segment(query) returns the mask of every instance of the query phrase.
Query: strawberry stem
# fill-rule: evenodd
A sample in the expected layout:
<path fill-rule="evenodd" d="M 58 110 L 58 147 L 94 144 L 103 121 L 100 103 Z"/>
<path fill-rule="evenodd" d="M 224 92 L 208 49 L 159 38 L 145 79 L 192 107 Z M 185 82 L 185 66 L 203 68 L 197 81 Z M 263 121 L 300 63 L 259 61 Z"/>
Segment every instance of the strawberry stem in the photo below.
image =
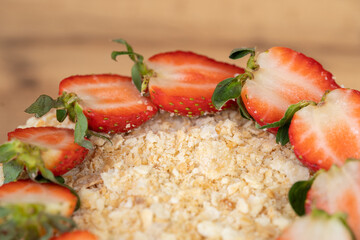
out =
<path fill-rule="evenodd" d="M 153 70 L 148 68 L 144 62 L 144 60 L 143 56 L 139 54 L 134 52 L 133 49 L 130 44 L 129 44 L 123 39 L 116 39 L 112 41 L 122 44 L 126 46 L 127 50 L 128 51 L 114 51 L 111 53 L 111 57 L 115 62 L 118 55 L 128 55 L 130 59 L 134 62 L 134 64 L 131 70 L 131 74 L 133 82 L 136 87 L 140 92 L 143 97 L 148 91 L 148 86 L 150 78 L 153 76 Z"/>

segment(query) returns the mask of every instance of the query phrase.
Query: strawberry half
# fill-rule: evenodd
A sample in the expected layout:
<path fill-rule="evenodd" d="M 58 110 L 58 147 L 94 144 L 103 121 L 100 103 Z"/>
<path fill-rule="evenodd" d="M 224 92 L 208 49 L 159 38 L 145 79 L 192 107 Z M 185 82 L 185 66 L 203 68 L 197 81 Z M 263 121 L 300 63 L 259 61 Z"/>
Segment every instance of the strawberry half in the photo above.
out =
<path fill-rule="evenodd" d="M 160 53 L 149 58 L 146 64 L 143 61 L 143 57 L 133 51 L 130 45 L 125 41 L 121 39 L 115 41 L 126 45 L 129 52 L 113 52 L 111 57 L 115 60 L 118 55 L 128 54 L 135 64 L 132 70 L 132 78 L 139 91 L 143 94 L 149 92 L 152 102 L 162 109 L 166 111 L 185 116 L 199 116 L 208 113 L 213 113 L 217 111 L 212 104 L 211 99 L 213 93 L 218 83 L 225 78 L 233 77 L 244 72 L 242 68 L 222 62 L 219 62 L 205 56 L 191 52 L 179 51 Z"/>
<path fill-rule="evenodd" d="M 221 107 L 224 101 L 233 98 L 238 98 L 241 94 L 241 99 L 237 100 L 242 104 L 243 112 L 247 112 L 258 124 L 262 126 L 279 121 L 284 115 L 289 106 L 303 100 L 307 100 L 319 102 L 325 91 L 340 87 L 334 80 L 332 74 L 324 69 L 320 63 L 313 59 L 291 49 L 283 47 L 273 47 L 267 51 L 259 54 L 256 58 L 254 49 L 234 49 L 230 56 L 233 59 L 237 59 L 249 54 L 251 55 L 248 62 L 247 72 L 231 80 L 226 80 L 220 84 L 214 94 L 213 101 L 216 107 Z M 270 128 L 269 131 L 273 133 L 277 133 L 277 128 Z"/>
<path fill-rule="evenodd" d="M 321 168 L 328 169 L 334 164 L 341 166 L 349 158 L 360 158 L 360 92 L 356 90 L 346 89 L 336 89 L 327 94 L 321 102 L 317 105 L 313 104 L 303 108 L 295 113 L 292 119 L 289 129 L 289 136 L 290 142 L 298 159 L 306 166 L 315 171 Z"/>
<path fill-rule="evenodd" d="M 289 201 L 296 212 L 300 215 L 311 212 L 314 209 L 320 209 L 325 211 L 330 214 L 343 213 L 347 214 L 347 221 L 349 226 L 352 230 L 357 239 L 360 239 L 360 187 L 360 160 L 349 160 L 341 167 L 334 165 L 327 172 L 323 170 L 318 172 L 313 178 L 308 181 L 301 181 L 294 184 L 289 193 Z"/>
<path fill-rule="evenodd" d="M 3 169 L 5 178 L 5 182 L 15 181 L 20 175 L 20 174 L 25 168 L 31 178 L 35 180 L 35 179 L 39 172 L 46 178 L 53 181 L 55 176 L 63 175 L 71 169 L 82 162 L 89 151 L 75 143 L 74 142 L 74 131 L 70 129 L 50 127 L 31 127 L 33 128 L 16 129 L 15 131 L 8 133 L 9 142 L 6 143 L 0 146 L 0 162 L 3 163 Z"/>
<path fill-rule="evenodd" d="M 50 239 L 52 240 L 97 240 L 98 238 L 90 232 L 86 231 L 76 230 L 78 231 L 68 232 L 63 234 L 57 237 L 54 237 Z"/>
<path fill-rule="evenodd" d="M 83 109 L 85 115 L 88 120 L 89 127 L 92 131 L 110 133 L 126 132 L 141 125 L 152 117 L 157 113 L 157 107 L 146 98 L 141 96 L 131 81 L 131 78 L 118 75 L 102 74 L 104 75 L 94 75 L 72 76 L 61 81 L 59 88 L 59 94 L 70 93 L 75 93 L 80 100 L 79 102 Z"/>
<path fill-rule="evenodd" d="M 119 75 L 105 74 L 99 75 L 90 75 L 72 76 L 61 81 L 59 88 L 60 97 L 55 100 L 48 96 L 44 95 L 40 96 L 25 112 L 34 113 L 36 117 L 40 117 L 46 113 L 52 108 L 57 108 L 57 118 L 61 123 L 68 115 L 71 121 L 76 122 L 75 129 L 75 142 L 87 148 L 92 149 L 92 144 L 83 137 L 93 135 L 100 136 L 94 132 L 112 133 L 127 132 L 139 126 L 154 116 L 157 112 L 157 108 L 147 97 L 142 97 L 131 82 L 131 78 Z"/>
<path fill-rule="evenodd" d="M 75 223 L 69 218 L 75 209 L 77 201 L 77 197 L 72 194 L 68 189 L 52 183 L 36 183 L 29 180 L 20 180 L 18 181 L 5 184 L 0 187 L 0 210 L 1 214 L 0 235 L 0 239 L 21 239 L 36 240 L 41 238 L 45 240 L 50 238 L 53 234 L 54 230 L 62 232 L 67 232 L 74 228 Z"/>
<path fill-rule="evenodd" d="M 324 212 L 319 210 L 314 210 L 311 215 L 306 216 L 298 219 L 285 230 L 277 240 L 317 240 L 321 239 L 334 240 L 354 240 L 352 233 L 349 229 L 345 221 L 344 216 L 340 215 L 335 215 L 331 216 Z"/>

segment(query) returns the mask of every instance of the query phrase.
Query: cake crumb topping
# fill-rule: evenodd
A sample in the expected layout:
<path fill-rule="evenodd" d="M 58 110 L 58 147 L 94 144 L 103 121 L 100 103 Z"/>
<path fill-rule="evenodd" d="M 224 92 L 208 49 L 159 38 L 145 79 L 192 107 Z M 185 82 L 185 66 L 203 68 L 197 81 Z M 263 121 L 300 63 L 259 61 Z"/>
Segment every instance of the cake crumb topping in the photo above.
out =
<path fill-rule="evenodd" d="M 241 118 L 236 111 L 227 110 L 214 115 L 194 118 L 171 116 L 167 113 L 161 113 L 143 125 L 126 134 L 117 134 L 112 137 L 112 143 L 94 138 L 95 149 L 82 164 L 65 175 L 66 182 L 78 191 L 82 202 L 80 210 L 75 213 L 74 218 L 79 228 L 89 230 L 98 235 L 100 239 L 270 239 L 274 239 L 296 217 L 288 202 L 287 197 L 289 189 L 294 182 L 310 178 L 309 171 L 298 161 L 288 145 L 284 147 L 276 144 L 273 134 L 255 128 L 254 123 Z M 67 127 L 73 126 L 69 122 L 57 123 L 53 112 L 39 119 L 30 118 L 26 126 L 43 126 L 47 125 Z"/>

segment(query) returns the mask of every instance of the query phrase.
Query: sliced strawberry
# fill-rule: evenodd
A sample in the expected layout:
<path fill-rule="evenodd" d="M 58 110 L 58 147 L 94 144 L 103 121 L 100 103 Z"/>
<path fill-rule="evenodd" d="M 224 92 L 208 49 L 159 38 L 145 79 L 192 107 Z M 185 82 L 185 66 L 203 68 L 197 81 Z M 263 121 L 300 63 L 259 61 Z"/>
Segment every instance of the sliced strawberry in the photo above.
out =
<path fill-rule="evenodd" d="M 131 78 L 119 75 L 103 74 L 101 75 L 91 75 L 73 76 L 65 79 L 60 83 L 59 90 L 60 95 L 64 93 L 75 93 L 80 100 L 79 102 L 88 121 L 89 129 L 98 132 L 113 133 L 122 132 L 126 132 L 141 125 L 152 117 L 157 113 L 157 107 L 147 98 L 140 95 L 135 86 L 131 83 Z"/>
<path fill-rule="evenodd" d="M 242 89 L 241 96 L 247 110 L 257 123 L 264 125 L 278 121 L 282 118 L 285 112 L 291 104 L 294 104 L 302 100 L 320 101 L 325 91 L 337 88 L 339 87 L 334 80 L 332 74 L 324 69 L 321 64 L 313 59 L 291 49 L 282 47 L 273 47 L 267 51 L 259 54 L 256 61 L 259 66 L 257 70 L 253 72 L 253 79 L 247 80 Z M 268 129 L 275 134 L 278 129 Z"/>
<path fill-rule="evenodd" d="M 98 238 L 90 232 L 86 231 L 76 230 L 78 231 L 76 231 L 65 233 L 57 237 L 54 237 L 50 239 L 52 240 L 97 240 Z"/>
<path fill-rule="evenodd" d="M 321 239 L 332 240 L 353 240 L 352 232 L 348 228 L 344 221 L 343 216 L 337 215 L 331 216 L 320 210 L 316 210 L 310 215 L 297 219 L 294 223 L 284 230 L 284 231 L 281 235 L 277 240 L 317 240 Z"/>
<path fill-rule="evenodd" d="M 190 52 L 176 51 L 158 54 L 148 59 L 148 67 L 152 69 L 154 73 L 149 82 L 149 91 L 152 101 L 161 108 L 167 111 L 176 113 L 181 115 L 194 116 L 202 115 L 205 113 L 212 113 L 217 111 L 210 100 L 217 84 L 225 78 L 233 77 L 237 74 L 242 74 L 244 70 L 236 66 L 221 62 L 216 61 L 207 57 Z"/>
<path fill-rule="evenodd" d="M 75 208 L 77 201 L 77 197 L 72 194 L 68 189 L 52 183 L 36 183 L 29 180 L 20 180 L 18 181 L 5 184 L 0 187 L 0 207 L 1 213 L 0 238 L 13 239 L 41 239 L 49 239 L 52 235 L 55 229 L 61 232 L 70 231 L 75 225 L 73 221 L 69 218 L 72 214 Z"/>
<path fill-rule="evenodd" d="M 356 90 L 346 89 L 336 89 L 326 95 L 325 100 L 316 105 L 310 105 L 303 108 L 294 114 L 289 129 L 289 136 L 290 142 L 294 149 L 295 154 L 302 163 L 315 171 L 321 168 L 328 169 L 334 164 L 341 166 L 347 158 L 360 158 L 360 92 Z"/>
<path fill-rule="evenodd" d="M 343 212 L 347 214 L 347 222 L 352 229 L 357 239 L 360 239 L 360 165 L 360 161 L 349 161 L 340 168 L 335 166 L 334 166 L 327 172 L 322 172 L 317 176 L 312 185 L 310 190 L 307 194 L 307 201 L 306 199 L 307 206 L 306 210 L 308 212 L 315 208 L 317 209 L 321 209 L 331 214 L 339 212 Z"/>
<path fill-rule="evenodd" d="M 70 129 L 50 127 L 31 127 L 33 128 L 16 129 L 15 131 L 8 133 L 8 138 L 10 142 L 5 145 L 11 146 L 9 150 L 15 152 L 16 155 L 12 158 L 7 160 L 15 160 L 19 164 L 26 167 L 30 171 L 40 171 L 43 165 L 48 169 L 56 176 L 62 175 L 82 162 L 89 151 L 75 143 L 74 142 L 74 131 Z"/>
<path fill-rule="evenodd" d="M 130 58 L 135 63 L 132 69 L 132 78 L 134 83 L 139 91 L 144 95 L 148 91 L 153 102 L 160 108 L 179 115 L 190 116 L 199 116 L 208 113 L 212 113 L 217 111 L 211 102 L 211 98 L 217 84 L 226 78 L 233 77 L 238 74 L 244 73 L 244 69 L 223 62 L 219 62 L 205 56 L 191 52 L 179 51 L 161 53 L 150 57 L 146 64 L 143 61 L 143 56 L 134 52 L 131 46 L 124 39 L 118 39 L 113 41 L 126 45 L 127 51 L 112 51 L 112 57 L 115 61 L 117 56 L 127 54 Z"/>
<path fill-rule="evenodd" d="M 267 51 L 259 54 L 256 59 L 255 49 L 247 48 L 234 49 L 230 55 L 230 58 L 237 59 L 250 54 L 247 66 L 246 72 L 232 79 L 226 79 L 219 84 L 214 92 L 213 101 L 217 108 L 221 107 L 224 102 L 229 99 L 237 98 L 242 115 L 248 119 L 252 118 L 261 126 L 271 124 L 280 120 L 284 115 L 289 106 L 304 100 L 319 102 L 326 90 L 340 88 L 334 80 L 332 74 L 324 69 L 317 61 L 291 49 L 282 47 L 273 47 Z M 268 128 L 270 132 L 275 133 L 278 131 L 278 127 Z"/>

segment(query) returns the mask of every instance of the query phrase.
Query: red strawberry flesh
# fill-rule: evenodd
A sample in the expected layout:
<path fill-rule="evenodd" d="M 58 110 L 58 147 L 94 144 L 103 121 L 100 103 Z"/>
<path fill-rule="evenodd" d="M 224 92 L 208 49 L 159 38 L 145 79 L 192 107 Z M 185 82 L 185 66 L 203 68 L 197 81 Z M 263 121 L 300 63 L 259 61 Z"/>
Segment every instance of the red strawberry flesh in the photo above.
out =
<path fill-rule="evenodd" d="M 59 214 L 67 217 L 71 216 L 75 208 L 77 201 L 76 196 L 71 193 L 69 189 L 60 186 L 56 184 L 50 183 L 45 183 L 41 184 L 28 180 L 20 180 L 18 181 L 5 184 L 0 187 L 0 205 L 3 206 L 15 204 L 43 204 L 47 213 L 54 214 Z"/>
<path fill-rule="evenodd" d="M 50 239 L 52 240 L 97 240 L 97 237 L 91 233 L 85 231 L 78 230 L 76 231 L 65 233 L 57 237 L 54 237 Z"/>
<path fill-rule="evenodd" d="M 212 104 L 211 99 L 213 93 L 218 83 L 227 78 L 243 73 L 244 69 L 225 63 L 216 61 L 207 57 L 190 52 L 178 51 L 170 52 L 158 54 L 152 57 L 148 61 L 148 66 L 155 71 L 155 75 L 150 79 L 149 90 L 152 101 L 161 108 L 167 111 L 176 113 L 182 115 L 194 116 L 203 114 L 209 112 L 215 112 L 217 111 Z"/>
<path fill-rule="evenodd" d="M 142 124 L 156 114 L 157 108 L 148 98 L 142 97 L 131 81 L 131 78 L 119 75 L 104 74 L 100 75 L 90 75 L 74 76 L 64 79 L 60 84 L 59 90 L 60 95 L 64 92 L 70 93 L 74 93 L 81 99 L 80 104 L 83 108 L 84 113 L 88 120 L 89 129 L 99 132 L 113 133 L 122 132 L 126 132 Z"/>
<path fill-rule="evenodd" d="M 37 146 L 42 148 L 42 158 L 46 168 L 52 171 L 55 176 L 62 175 L 83 161 L 88 151 L 87 149 L 80 146 L 74 142 L 74 131 L 71 129 L 48 127 L 34 127 L 30 128 L 19 128 L 8 134 L 8 140 L 16 139 L 29 144 Z"/>
<path fill-rule="evenodd" d="M 360 158 L 360 92 L 356 90 L 344 89 L 337 89 L 327 94 L 325 101 L 316 106 L 310 105 L 298 111 L 293 118 L 289 130 L 289 135 L 290 143 L 294 146 L 294 151 L 298 158 L 307 166 L 314 170 L 322 168 L 329 169 L 332 164 L 342 165 L 347 158 Z"/>

